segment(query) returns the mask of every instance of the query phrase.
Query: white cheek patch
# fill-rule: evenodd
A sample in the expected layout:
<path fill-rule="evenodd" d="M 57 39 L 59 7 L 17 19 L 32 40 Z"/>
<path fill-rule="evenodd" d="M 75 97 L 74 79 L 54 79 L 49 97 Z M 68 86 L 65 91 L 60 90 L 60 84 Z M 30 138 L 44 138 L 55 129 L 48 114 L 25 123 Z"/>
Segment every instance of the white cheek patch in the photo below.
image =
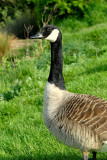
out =
<path fill-rule="evenodd" d="M 56 41 L 58 37 L 59 31 L 58 29 L 54 29 L 48 37 L 44 39 L 51 41 L 51 42 L 55 42 Z"/>

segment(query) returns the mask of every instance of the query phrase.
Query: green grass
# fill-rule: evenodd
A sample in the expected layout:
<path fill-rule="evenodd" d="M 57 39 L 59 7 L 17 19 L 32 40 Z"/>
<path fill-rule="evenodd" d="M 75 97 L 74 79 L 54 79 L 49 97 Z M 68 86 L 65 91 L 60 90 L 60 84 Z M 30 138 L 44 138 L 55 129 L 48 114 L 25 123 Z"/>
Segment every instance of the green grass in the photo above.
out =
<path fill-rule="evenodd" d="M 50 56 L 49 43 L 45 43 L 45 49 L 43 55 L 42 53 L 40 59 L 36 59 L 34 56 L 30 59 L 26 59 L 22 57 L 22 59 L 16 59 L 16 67 L 13 67 L 9 61 L 6 61 L 0 69 L 0 93 L 1 97 L 0 106 L 0 160 L 53 160 L 66 160 L 82 160 L 82 155 L 80 151 L 66 146 L 61 143 L 53 137 L 44 124 L 42 116 L 43 104 L 43 94 L 46 82 L 48 77 L 50 66 Z M 63 27 L 60 27 L 62 31 L 63 35 L 63 46 L 64 64 L 64 68 L 63 72 L 65 80 L 67 90 L 77 93 L 84 93 L 94 95 L 103 99 L 107 100 L 107 46 L 106 48 L 107 40 L 107 23 L 98 24 L 91 27 L 82 26 L 82 22 L 80 29 L 72 31 L 69 26 L 63 23 Z M 107 160 L 107 153 L 98 153 L 97 160 Z M 11 100 L 7 99 L 12 96 Z M 65 33 L 65 27 L 67 31 Z M 6 98 L 3 98 L 5 94 Z M 90 152 L 90 158 L 92 155 Z M 20 87 L 20 90 L 17 88 Z"/>

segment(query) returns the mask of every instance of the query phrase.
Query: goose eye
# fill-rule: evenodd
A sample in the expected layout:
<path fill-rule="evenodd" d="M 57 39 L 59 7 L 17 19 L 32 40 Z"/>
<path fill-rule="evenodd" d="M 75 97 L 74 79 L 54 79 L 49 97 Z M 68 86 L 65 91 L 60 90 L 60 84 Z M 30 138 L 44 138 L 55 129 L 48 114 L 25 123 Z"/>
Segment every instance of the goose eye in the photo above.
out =
<path fill-rule="evenodd" d="M 50 31 L 50 28 L 48 28 L 47 31 Z"/>

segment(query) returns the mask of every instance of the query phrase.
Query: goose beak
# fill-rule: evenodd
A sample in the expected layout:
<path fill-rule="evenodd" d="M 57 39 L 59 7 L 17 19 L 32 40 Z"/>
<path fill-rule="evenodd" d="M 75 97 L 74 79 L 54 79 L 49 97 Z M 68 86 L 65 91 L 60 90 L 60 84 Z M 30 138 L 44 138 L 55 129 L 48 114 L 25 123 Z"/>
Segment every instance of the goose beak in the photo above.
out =
<path fill-rule="evenodd" d="M 35 35 L 30 37 L 30 39 L 43 39 L 43 37 L 42 32 L 40 32 Z"/>

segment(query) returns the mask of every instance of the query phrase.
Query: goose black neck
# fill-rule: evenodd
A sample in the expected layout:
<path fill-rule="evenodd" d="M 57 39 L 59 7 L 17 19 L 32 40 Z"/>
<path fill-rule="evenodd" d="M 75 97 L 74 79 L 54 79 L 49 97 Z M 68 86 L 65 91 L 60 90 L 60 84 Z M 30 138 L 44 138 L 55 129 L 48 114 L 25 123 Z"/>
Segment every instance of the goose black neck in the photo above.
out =
<path fill-rule="evenodd" d="M 56 42 L 52 43 L 51 44 L 51 65 L 50 72 L 49 76 L 48 81 L 49 82 L 54 84 L 61 89 L 65 90 L 63 89 L 65 89 L 65 85 L 63 75 L 62 76 L 63 62 L 62 47 L 62 38 L 60 34 Z"/>

